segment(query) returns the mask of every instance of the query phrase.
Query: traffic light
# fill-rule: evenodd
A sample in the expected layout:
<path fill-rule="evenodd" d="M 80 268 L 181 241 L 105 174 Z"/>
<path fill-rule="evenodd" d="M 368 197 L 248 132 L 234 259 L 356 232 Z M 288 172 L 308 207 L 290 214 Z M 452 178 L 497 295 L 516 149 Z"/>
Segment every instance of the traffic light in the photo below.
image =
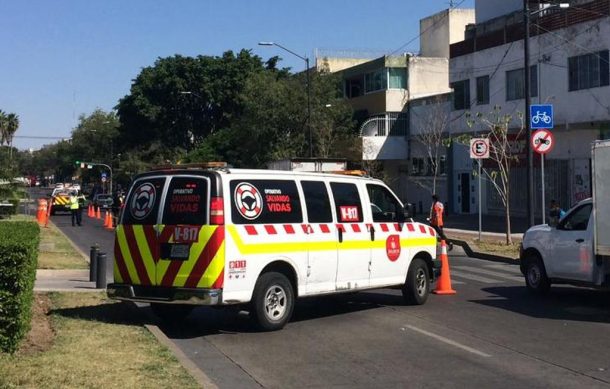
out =
<path fill-rule="evenodd" d="M 76 160 L 75 163 L 76 165 L 80 165 L 80 161 Z"/>

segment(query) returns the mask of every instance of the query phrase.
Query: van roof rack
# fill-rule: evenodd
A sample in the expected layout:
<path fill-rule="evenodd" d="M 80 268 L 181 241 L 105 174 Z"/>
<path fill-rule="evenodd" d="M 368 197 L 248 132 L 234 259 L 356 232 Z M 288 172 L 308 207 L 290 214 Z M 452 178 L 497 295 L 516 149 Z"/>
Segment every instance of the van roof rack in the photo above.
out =
<path fill-rule="evenodd" d="M 190 169 L 217 169 L 228 168 L 228 164 L 226 162 L 216 161 L 212 161 L 210 162 L 187 163 L 185 164 L 171 164 L 154 166 L 151 170 L 169 170 Z"/>
<path fill-rule="evenodd" d="M 325 173 L 354 176 L 365 177 L 369 177 L 368 173 L 364 170 L 337 170 L 333 171 L 328 171 Z"/>

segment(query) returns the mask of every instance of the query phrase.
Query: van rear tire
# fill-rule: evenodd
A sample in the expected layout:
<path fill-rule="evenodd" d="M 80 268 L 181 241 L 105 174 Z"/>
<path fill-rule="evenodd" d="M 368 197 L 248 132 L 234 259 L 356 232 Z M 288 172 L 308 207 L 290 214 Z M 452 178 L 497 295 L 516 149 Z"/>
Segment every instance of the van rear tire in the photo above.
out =
<path fill-rule="evenodd" d="M 539 256 L 533 253 L 529 253 L 525 259 L 525 279 L 527 290 L 535 294 L 542 295 L 548 293 L 551 287 L 551 283 L 546 273 L 546 270 L 543 262 Z"/>
<path fill-rule="evenodd" d="M 295 301 L 293 286 L 284 274 L 275 272 L 268 272 L 259 276 L 255 286 L 251 303 L 250 314 L 255 323 L 261 330 L 268 331 L 274 331 L 283 328 L 290 319 L 293 312 Z"/>
<path fill-rule="evenodd" d="M 403 298 L 408 305 L 421 305 L 425 303 L 430 292 L 430 277 L 426 263 L 421 258 L 414 258 L 409 268 L 406 281 L 402 288 Z"/>

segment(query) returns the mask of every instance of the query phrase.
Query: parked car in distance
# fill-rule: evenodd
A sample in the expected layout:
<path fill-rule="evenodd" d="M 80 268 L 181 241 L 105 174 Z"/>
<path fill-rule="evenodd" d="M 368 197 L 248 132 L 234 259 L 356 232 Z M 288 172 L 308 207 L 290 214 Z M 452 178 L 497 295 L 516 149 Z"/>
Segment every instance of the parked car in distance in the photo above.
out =
<path fill-rule="evenodd" d="M 113 205 L 113 200 L 111 195 L 109 194 L 97 194 L 93 199 L 93 205 L 102 209 L 111 209 Z"/>

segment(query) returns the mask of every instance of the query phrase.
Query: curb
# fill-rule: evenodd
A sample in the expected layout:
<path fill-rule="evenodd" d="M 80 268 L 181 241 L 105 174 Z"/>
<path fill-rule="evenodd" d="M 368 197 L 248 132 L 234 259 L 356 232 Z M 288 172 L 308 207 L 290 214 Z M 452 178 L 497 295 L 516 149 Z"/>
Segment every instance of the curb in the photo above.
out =
<path fill-rule="evenodd" d="M 68 241 L 75 251 L 83 257 L 88 264 L 90 261 L 89 255 L 85 254 L 64 232 L 60 229 L 49 219 L 49 224 L 53 226 L 64 238 Z"/>
<path fill-rule="evenodd" d="M 470 257 L 496 262 L 511 264 L 519 264 L 518 259 L 486 253 L 478 252 L 472 250 L 467 242 L 465 241 L 453 239 L 448 239 L 448 241 L 455 245 L 461 246 L 467 256 Z"/>
<path fill-rule="evenodd" d="M 202 387 L 208 389 L 218 389 L 218 386 L 200 369 L 185 355 L 183 351 L 178 348 L 175 343 L 170 340 L 161 330 L 157 325 L 151 324 L 144 324 L 145 328 L 163 345 L 169 349 L 178 361 L 197 382 Z M 142 315 L 152 321 L 156 320 L 150 313 L 143 310 L 141 306 L 134 303 L 132 304 L 139 310 Z"/>

